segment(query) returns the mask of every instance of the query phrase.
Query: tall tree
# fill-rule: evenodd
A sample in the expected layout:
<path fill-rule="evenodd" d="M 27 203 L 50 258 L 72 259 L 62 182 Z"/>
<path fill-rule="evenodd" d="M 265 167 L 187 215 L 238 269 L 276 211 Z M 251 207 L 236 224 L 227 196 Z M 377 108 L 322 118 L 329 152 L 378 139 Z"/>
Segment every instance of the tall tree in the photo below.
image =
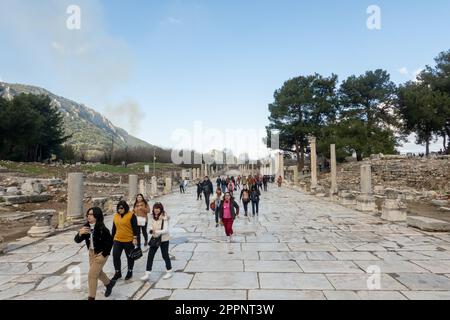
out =
<path fill-rule="evenodd" d="M 342 138 L 346 140 L 345 145 L 357 153 L 358 160 L 362 160 L 363 156 L 367 156 L 374 153 L 395 153 L 395 147 L 397 143 L 394 130 L 399 126 L 398 120 L 394 112 L 396 97 L 396 85 L 390 80 L 390 76 L 386 71 L 378 69 L 374 71 L 369 71 L 359 77 L 355 76 L 351 76 L 343 82 L 340 89 L 341 109 L 338 133 Z"/>
<path fill-rule="evenodd" d="M 398 97 L 398 110 L 403 120 L 404 130 L 405 134 L 415 133 L 417 138 L 416 144 L 426 144 L 426 155 L 430 154 L 430 144 L 434 136 L 440 134 L 445 122 L 439 111 L 441 106 L 449 103 L 450 99 L 444 94 L 438 91 L 433 91 L 428 84 L 409 82 L 399 88 Z"/>
<path fill-rule="evenodd" d="M 59 154 L 61 150 L 61 144 L 66 141 L 69 137 L 65 135 L 63 128 L 63 122 L 62 117 L 56 108 L 52 107 L 50 99 L 46 96 L 38 96 L 34 95 L 20 94 L 11 101 L 0 99 L 0 125 L 1 129 L 0 150 L 0 158 L 18 161 L 41 161 L 48 158 L 53 154 Z"/>
<path fill-rule="evenodd" d="M 318 74 L 297 77 L 289 80 L 284 83 L 283 87 L 276 91 L 274 95 L 274 102 L 269 105 L 270 117 L 269 115 L 268 138 L 267 140 L 269 148 L 271 143 L 270 134 L 273 130 L 279 132 L 279 149 L 286 151 L 297 153 L 298 169 L 302 170 L 304 166 L 305 152 L 308 143 L 307 139 L 309 135 L 315 135 L 319 136 L 324 128 L 329 124 L 335 121 L 338 107 L 336 93 L 336 87 L 338 79 L 334 74 L 329 77 L 324 77 Z"/>
<path fill-rule="evenodd" d="M 420 74 L 418 78 L 421 83 L 430 87 L 434 91 L 436 91 L 448 97 L 450 96 L 450 50 L 441 53 L 435 59 L 436 67 L 427 66 L 424 71 Z M 448 103 L 448 99 L 443 99 L 441 104 L 438 107 L 438 114 L 443 118 L 443 124 L 440 130 L 440 135 L 443 139 L 443 146 L 446 153 L 450 153 L 450 104 Z"/>

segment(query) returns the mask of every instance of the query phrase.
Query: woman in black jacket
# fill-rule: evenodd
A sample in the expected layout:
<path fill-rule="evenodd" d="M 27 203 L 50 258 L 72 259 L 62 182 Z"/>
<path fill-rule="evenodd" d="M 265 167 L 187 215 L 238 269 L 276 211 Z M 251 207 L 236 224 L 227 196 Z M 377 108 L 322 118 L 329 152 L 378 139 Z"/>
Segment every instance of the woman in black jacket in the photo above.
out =
<path fill-rule="evenodd" d="M 90 267 L 88 276 L 89 296 L 88 300 L 95 300 L 97 290 L 98 280 L 100 279 L 104 284 L 106 286 L 105 297 L 109 297 L 111 294 L 116 281 L 109 279 L 103 271 L 103 268 L 110 254 L 113 244 L 113 239 L 110 232 L 104 224 L 104 218 L 101 208 L 95 207 L 88 210 L 86 215 L 87 219 L 87 223 L 83 226 L 75 237 L 75 242 L 78 243 L 85 241 L 89 254 L 89 261 Z"/>

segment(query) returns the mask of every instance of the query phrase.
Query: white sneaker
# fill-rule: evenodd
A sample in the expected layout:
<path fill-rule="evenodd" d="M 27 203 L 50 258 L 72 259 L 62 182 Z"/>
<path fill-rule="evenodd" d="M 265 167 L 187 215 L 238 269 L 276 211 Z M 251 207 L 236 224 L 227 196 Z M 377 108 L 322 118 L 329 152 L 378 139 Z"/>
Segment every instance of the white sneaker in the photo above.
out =
<path fill-rule="evenodd" d="M 172 270 L 168 271 L 167 271 L 165 275 L 163 277 L 164 280 L 170 279 L 173 275 L 172 272 Z"/>
<path fill-rule="evenodd" d="M 148 281 L 150 277 L 151 273 L 152 272 L 146 271 L 144 276 L 139 279 L 143 281 Z"/>

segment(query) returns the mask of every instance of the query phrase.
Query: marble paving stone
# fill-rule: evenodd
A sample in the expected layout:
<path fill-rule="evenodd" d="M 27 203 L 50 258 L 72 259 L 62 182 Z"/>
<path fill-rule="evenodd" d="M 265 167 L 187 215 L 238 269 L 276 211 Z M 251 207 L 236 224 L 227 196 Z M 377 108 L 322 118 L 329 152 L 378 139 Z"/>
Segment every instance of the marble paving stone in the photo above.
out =
<path fill-rule="evenodd" d="M 302 243 L 290 243 L 288 245 L 292 252 L 293 251 L 301 251 L 305 252 L 322 251 L 336 251 L 336 247 L 332 245 L 328 244 L 329 245 L 324 244 Z"/>
<path fill-rule="evenodd" d="M 407 298 L 399 292 L 395 291 L 358 291 L 357 294 L 360 298 L 362 300 L 407 300 Z"/>
<path fill-rule="evenodd" d="M 272 289 L 287 290 L 291 289 L 296 290 L 329 290 L 334 288 L 323 274 L 286 273 L 260 273 L 259 276 L 261 289 Z"/>
<path fill-rule="evenodd" d="M 363 273 L 363 271 L 351 261 L 297 261 L 302 270 L 306 273 L 349 273 L 354 274 Z"/>
<path fill-rule="evenodd" d="M 408 261 L 354 261 L 360 268 L 366 271 L 370 266 L 376 266 L 380 268 L 381 273 L 427 273 L 427 270 L 419 266 Z"/>
<path fill-rule="evenodd" d="M 367 283 L 371 284 L 370 280 L 371 274 L 328 274 L 326 276 L 332 284 L 336 290 L 362 290 L 362 291 L 370 289 Z M 381 274 L 380 282 L 381 282 L 380 290 L 384 291 L 388 290 L 389 291 L 404 290 L 407 288 L 401 284 L 389 275 L 385 274 Z"/>
<path fill-rule="evenodd" d="M 34 288 L 35 284 L 18 284 L 4 291 L 0 291 L 0 300 L 9 300 L 17 296 L 20 296 L 25 294 Z"/>
<path fill-rule="evenodd" d="M 172 278 L 165 280 L 161 278 L 160 280 L 156 282 L 155 287 L 155 288 L 160 289 L 187 289 L 189 286 L 192 280 L 193 276 L 192 274 L 182 273 L 174 273 Z"/>
<path fill-rule="evenodd" d="M 1 286 L 6 283 L 10 282 L 17 278 L 17 276 L 0 275 L 0 286 Z"/>
<path fill-rule="evenodd" d="M 308 260 L 306 252 L 259 252 L 260 261 L 261 260 L 279 261 L 288 260 Z M 249 259 L 244 259 L 247 260 Z"/>
<path fill-rule="evenodd" d="M 270 272 L 274 273 L 283 272 L 302 272 L 298 264 L 292 261 L 266 261 L 261 260 L 261 261 L 248 260 L 244 262 L 245 272 Z"/>
<path fill-rule="evenodd" d="M 243 272 L 244 270 L 243 260 L 219 260 L 204 260 L 190 261 L 185 268 L 185 272 Z"/>
<path fill-rule="evenodd" d="M 320 291 L 312 291 L 290 290 L 249 290 L 248 296 L 249 300 L 263 300 L 267 301 L 280 300 L 325 300 L 324 294 Z"/>
<path fill-rule="evenodd" d="M 435 260 L 417 261 L 413 260 L 410 262 L 412 262 L 429 271 L 436 274 L 443 274 L 450 273 L 450 260 Z"/>
<path fill-rule="evenodd" d="M 170 299 L 171 300 L 224 300 L 228 301 L 237 300 L 247 300 L 247 294 L 246 290 L 195 290 L 177 289 L 176 291 L 175 289 Z"/>
<path fill-rule="evenodd" d="M 411 290 L 428 291 L 436 290 L 437 291 L 450 291 L 450 279 L 442 275 L 431 274 L 429 273 L 422 274 L 406 273 L 396 274 L 395 279 L 404 285 Z"/>
<path fill-rule="evenodd" d="M 259 260 L 259 257 L 258 252 L 251 252 L 248 251 L 244 252 L 235 252 L 232 254 L 227 253 L 229 252 L 195 252 L 193 255 L 191 260 L 207 261 L 212 260 Z"/>
<path fill-rule="evenodd" d="M 245 243 L 243 244 L 242 245 L 242 251 L 252 252 L 265 251 L 276 251 L 281 252 L 286 251 L 290 251 L 287 245 L 283 243 Z"/>
<path fill-rule="evenodd" d="M 375 260 L 379 260 L 381 259 L 368 252 L 331 252 L 331 254 L 339 260 L 350 260 L 348 261 L 355 260 L 366 261 Z"/>
<path fill-rule="evenodd" d="M 9 262 L 18 263 L 28 262 L 33 259 L 38 257 L 39 256 L 43 255 L 43 253 L 21 253 L 23 254 L 16 253 L 12 252 L 14 253 L 4 254 L 6 255 L 0 255 L 0 264 Z"/>
<path fill-rule="evenodd" d="M 316 261 L 332 261 L 337 260 L 334 256 L 327 252 L 307 252 L 307 260 Z"/>
<path fill-rule="evenodd" d="M 168 300 L 172 294 L 172 290 L 158 289 L 151 289 L 147 291 L 143 296 L 139 297 L 139 300 Z"/>
<path fill-rule="evenodd" d="M 28 263 L 0 263 L 0 275 L 18 275 L 27 273 L 29 271 L 28 267 Z"/>
<path fill-rule="evenodd" d="M 450 300 L 450 291 L 402 291 L 403 295 L 405 295 L 408 299 L 413 300 Z"/>
<path fill-rule="evenodd" d="M 184 243 L 182 244 L 176 245 L 175 247 L 171 249 L 171 252 L 176 253 L 174 252 L 179 252 L 194 251 L 194 250 L 197 245 L 198 244 L 192 243 Z"/>
<path fill-rule="evenodd" d="M 241 251 L 241 244 L 237 243 L 230 243 L 232 244 L 226 243 L 199 243 L 195 249 L 194 252 L 227 252 L 231 249 L 232 251 L 237 252 Z"/>
<path fill-rule="evenodd" d="M 189 288 L 190 289 L 255 289 L 259 288 L 257 273 L 247 272 L 235 272 L 223 273 L 219 274 L 212 272 L 207 273 L 196 273 Z"/>
<path fill-rule="evenodd" d="M 324 294 L 327 300 L 340 300 L 338 301 L 347 300 L 359 300 L 361 299 L 356 292 L 352 291 L 324 291 Z"/>
<path fill-rule="evenodd" d="M 49 263 L 44 263 L 36 268 L 33 268 L 33 270 L 29 271 L 28 274 L 40 274 L 49 275 L 53 274 L 57 272 L 61 272 L 63 273 L 66 271 L 70 264 L 66 262 L 53 262 Z"/>

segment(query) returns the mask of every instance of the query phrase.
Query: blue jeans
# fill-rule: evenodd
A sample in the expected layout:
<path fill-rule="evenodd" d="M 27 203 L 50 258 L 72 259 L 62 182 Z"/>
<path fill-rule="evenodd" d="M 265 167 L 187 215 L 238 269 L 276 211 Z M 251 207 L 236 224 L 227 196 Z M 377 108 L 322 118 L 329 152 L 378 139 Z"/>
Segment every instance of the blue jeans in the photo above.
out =
<path fill-rule="evenodd" d="M 256 210 L 256 215 L 258 215 L 259 211 L 259 200 L 257 201 L 252 201 L 252 213 L 254 217 L 255 215 L 255 208 Z"/>

